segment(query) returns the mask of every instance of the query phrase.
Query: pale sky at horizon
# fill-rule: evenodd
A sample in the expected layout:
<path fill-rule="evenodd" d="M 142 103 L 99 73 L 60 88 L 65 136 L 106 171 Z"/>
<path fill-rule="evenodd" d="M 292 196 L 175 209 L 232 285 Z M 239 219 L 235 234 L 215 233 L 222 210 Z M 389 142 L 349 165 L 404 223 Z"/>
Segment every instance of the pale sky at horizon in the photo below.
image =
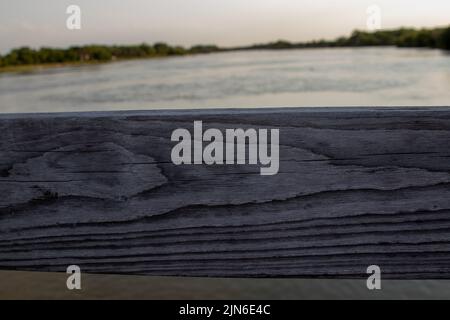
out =
<path fill-rule="evenodd" d="M 366 29 L 366 10 L 369 5 L 377 4 L 382 10 L 382 27 L 388 29 L 402 26 L 425 27 L 450 25 L 450 1 L 442 0 L 312 0 L 37 0 L 0 0 L 0 53 L 4 53 L 12 48 L 21 46 L 40 47 L 44 46 L 63 47 L 90 43 L 111 44 L 153 43 L 158 41 L 187 46 L 195 44 L 216 44 L 222 46 L 233 46 L 272 41 L 282 39 L 293 41 L 304 41 L 323 38 L 332 39 L 342 35 L 348 35 L 353 29 Z M 72 4 L 80 5 L 82 12 L 82 30 L 70 31 L 66 29 L 66 7 Z"/>

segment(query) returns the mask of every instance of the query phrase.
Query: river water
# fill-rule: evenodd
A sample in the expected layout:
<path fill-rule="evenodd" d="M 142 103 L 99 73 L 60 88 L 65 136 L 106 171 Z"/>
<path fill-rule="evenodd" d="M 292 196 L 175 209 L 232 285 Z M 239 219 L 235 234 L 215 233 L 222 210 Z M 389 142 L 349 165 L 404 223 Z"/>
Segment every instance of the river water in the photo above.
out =
<path fill-rule="evenodd" d="M 387 48 L 346 48 L 267 51 L 245 51 L 158 59 L 126 61 L 92 66 L 53 68 L 30 73 L 0 74 L 0 112 L 34 112 L 185 108 L 259 107 L 298 106 L 433 106 L 450 105 L 450 54 L 438 50 Z"/>

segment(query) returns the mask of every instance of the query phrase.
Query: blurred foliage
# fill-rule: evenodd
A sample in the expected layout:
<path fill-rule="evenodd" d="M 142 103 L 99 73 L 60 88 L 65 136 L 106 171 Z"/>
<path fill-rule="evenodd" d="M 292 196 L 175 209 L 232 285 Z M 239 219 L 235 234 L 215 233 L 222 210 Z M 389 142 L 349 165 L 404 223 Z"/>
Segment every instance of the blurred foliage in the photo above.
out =
<path fill-rule="evenodd" d="M 186 49 L 180 46 L 170 46 L 164 43 L 157 43 L 153 45 L 144 44 L 134 46 L 113 46 L 91 45 L 79 47 L 71 47 L 67 49 L 43 48 L 36 50 L 25 47 L 14 49 L 5 56 L 0 56 L 0 67 L 13 66 L 64 63 L 93 62 L 104 62 L 123 59 L 146 58 L 172 56 L 178 56 L 190 54 L 215 52 L 221 50 L 215 46 L 195 46 L 190 49 Z"/>
<path fill-rule="evenodd" d="M 427 29 L 418 29 L 403 28 L 395 30 L 384 30 L 372 32 L 355 31 L 348 37 L 341 37 L 335 40 L 331 41 L 322 40 L 302 43 L 293 43 L 282 40 L 276 42 L 265 44 L 260 44 L 244 48 L 242 49 L 285 49 L 308 48 L 333 47 L 351 47 L 374 46 L 420 47 L 437 48 L 449 50 L 450 46 L 449 37 L 450 39 L 450 27 L 445 28 Z"/>
<path fill-rule="evenodd" d="M 165 43 L 145 44 L 130 46 L 113 46 L 91 45 L 79 47 L 75 46 L 67 49 L 43 48 L 36 50 L 26 47 L 14 49 L 9 53 L 0 57 L 0 67 L 63 63 L 104 62 L 123 59 L 147 58 L 209 53 L 222 51 L 262 49 L 284 49 L 307 48 L 334 47 L 390 46 L 436 48 L 450 50 L 450 27 L 445 28 L 421 29 L 402 28 L 395 30 L 383 30 L 373 32 L 355 31 L 348 37 L 341 37 L 332 41 L 323 40 L 300 43 L 293 43 L 282 40 L 266 44 L 259 44 L 251 46 L 228 49 L 223 49 L 213 45 L 198 45 L 187 49 L 180 46 L 171 46 Z"/>

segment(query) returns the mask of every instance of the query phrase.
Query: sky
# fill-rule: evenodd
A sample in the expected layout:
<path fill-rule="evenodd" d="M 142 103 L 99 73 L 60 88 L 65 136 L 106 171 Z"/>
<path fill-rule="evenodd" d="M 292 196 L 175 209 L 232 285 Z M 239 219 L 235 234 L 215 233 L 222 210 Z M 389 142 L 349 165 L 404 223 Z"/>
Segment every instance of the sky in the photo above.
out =
<path fill-rule="evenodd" d="M 393 28 L 402 26 L 431 27 L 450 24 L 450 1 L 446 0 L 253 0 L 0 0 L 0 53 L 7 53 L 11 48 L 26 46 L 37 48 L 42 46 L 61 47 L 84 44 L 135 44 L 144 42 L 151 43 L 162 41 L 172 44 L 187 46 L 198 44 L 216 44 L 222 46 L 234 46 L 273 41 L 280 39 L 291 41 L 304 41 L 323 38 L 332 39 L 342 35 L 347 35 L 354 29 L 366 29 L 367 9 L 371 5 L 378 5 L 381 10 L 381 28 Z M 70 5 L 78 5 L 81 9 L 81 30 L 67 30 L 66 25 L 66 8 Z"/>

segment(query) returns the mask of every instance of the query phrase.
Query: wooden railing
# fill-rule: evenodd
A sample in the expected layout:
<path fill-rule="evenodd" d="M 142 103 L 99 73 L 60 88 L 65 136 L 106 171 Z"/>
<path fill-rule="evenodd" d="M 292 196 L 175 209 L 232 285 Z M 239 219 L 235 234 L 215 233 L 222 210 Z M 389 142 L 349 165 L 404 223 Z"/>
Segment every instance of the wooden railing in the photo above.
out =
<path fill-rule="evenodd" d="M 6 115 L 0 115 L 0 268 L 15 270 L 64 271 L 68 265 L 79 265 L 84 272 L 194 276 L 245 277 L 365 277 L 368 265 L 378 265 L 386 278 L 450 278 L 450 108 L 293 108 L 289 109 L 196 110 Z M 176 142 L 170 140 L 174 129 L 185 128 L 193 132 L 194 121 L 202 121 L 203 129 L 279 129 L 279 171 L 272 175 L 260 175 L 261 164 L 174 164 L 170 154 Z"/>

